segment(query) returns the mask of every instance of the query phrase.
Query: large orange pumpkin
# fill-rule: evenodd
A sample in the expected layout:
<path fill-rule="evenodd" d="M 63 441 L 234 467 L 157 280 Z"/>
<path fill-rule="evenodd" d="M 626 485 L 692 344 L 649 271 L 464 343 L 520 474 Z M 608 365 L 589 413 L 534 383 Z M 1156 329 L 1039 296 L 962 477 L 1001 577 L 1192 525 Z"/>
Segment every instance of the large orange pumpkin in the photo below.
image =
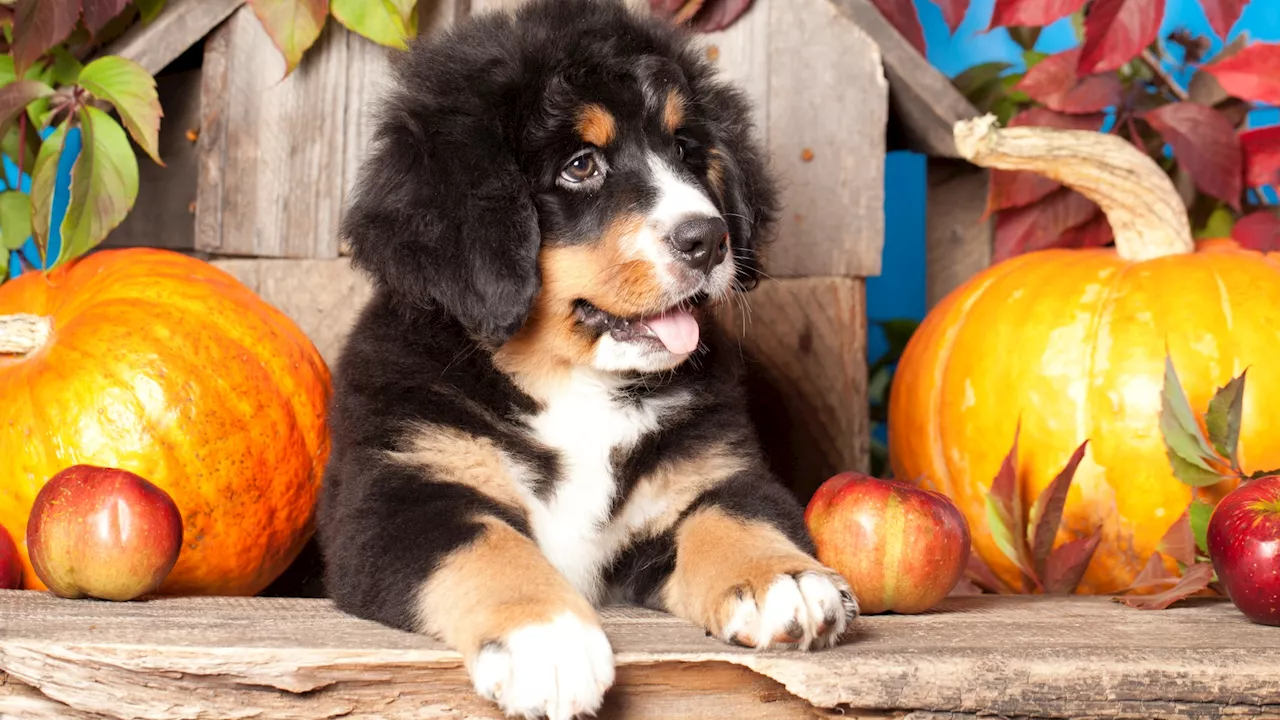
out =
<path fill-rule="evenodd" d="M 293 322 L 222 270 L 202 261 L 169 251 L 140 248 L 97 252 L 45 274 L 29 273 L 0 286 L 0 522 L 20 544 L 27 588 L 43 589 L 31 568 L 24 541 L 28 513 L 38 489 L 59 470 L 78 463 L 118 467 L 140 474 L 168 492 L 180 508 L 184 523 L 184 548 L 159 594 L 253 595 L 265 588 L 293 561 L 313 531 L 313 509 L 329 447 L 325 423 L 330 387 L 329 371 L 312 343 Z"/>
<path fill-rule="evenodd" d="M 956 501 L 973 529 L 973 549 L 1010 587 L 1020 587 L 1018 569 L 998 548 L 988 528 L 985 497 L 1020 424 L 1018 467 L 1024 503 L 1036 498 L 1084 440 L 1090 441 L 1068 497 L 1059 542 L 1090 535 L 1101 526 L 1102 539 L 1078 592 L 1108 593 L 1126 589 L 1192 498 L 1194 489 L 1174 478 L 1159 425 L 1166 349 L 1194 410 L 1201 415 L 1217 389 L 1248 368 L 1239 451 L 1245 472 L 1280 467 L 1280 434 L 1271 418 L 1280 402 L 1280 259 L 1242 249 L 1228 239 L 1193 244 L 1184 207 L 1167 176 L 1148 158 L 1116 135 L 1042 128 L 995 128 L 990 117 L 957 125 L 956 140 L 962 154 L 980 166 L 1039 172 L 1074 188 L 1102 206 L 1115 233 L 1115 248 L 1041 251 L 1012 258 L 974 276 L 931 310 L 906 348 L 895 375 L 888 420 L 891 462 L 897 477 L 923 478 Z M 1202 491 L 1211 503 L 1231 486 L 1224 483 Z"/>

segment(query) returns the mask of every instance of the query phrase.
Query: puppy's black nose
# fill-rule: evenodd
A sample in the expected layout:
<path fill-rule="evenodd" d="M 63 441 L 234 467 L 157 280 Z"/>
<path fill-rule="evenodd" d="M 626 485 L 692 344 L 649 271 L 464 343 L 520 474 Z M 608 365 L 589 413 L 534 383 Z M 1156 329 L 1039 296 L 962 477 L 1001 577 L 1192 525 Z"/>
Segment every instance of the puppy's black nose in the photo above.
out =
<path fill-rule="evenodd" d="M 682 221 L 675 227 L 670 236 L 670 242 L 683 262 L 692 268 L 708 274 L 725 259 L 729 247 L 728 228 L 726 223 L 721 217 L 708 217 Z"/>

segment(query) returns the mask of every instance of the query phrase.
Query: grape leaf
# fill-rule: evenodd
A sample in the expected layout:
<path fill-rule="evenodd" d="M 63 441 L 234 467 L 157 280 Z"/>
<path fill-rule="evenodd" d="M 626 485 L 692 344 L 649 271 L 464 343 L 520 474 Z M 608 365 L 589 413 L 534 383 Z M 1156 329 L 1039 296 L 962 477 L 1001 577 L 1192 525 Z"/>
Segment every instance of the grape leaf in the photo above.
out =
<path fill-rule="evenodd" d="M 1211 27 L 1216 35 L 1221 39 L 1225 41 L 1232 27 L 1239 18 L 1244 8 L 1251 0 L 1201 0 L 1201 4 Z"/>
<path fill-rule="evenodd" d="M 20 249 L 31 236 L 32 207 L 30 196 L 16 190 L 0 192 L 0 254 L 7 259 L 9 251 Z"/>
<path fill-rule="evenodd" d="M 406 28 L 410 26 L 414 10 L 419 0 L 385 0 L 394 9 L 398 12 Z"/>
<path fill-rule="evenodd" d="M 108 101 L 114 106 L 134 140 L 158 165 L 164 165 L 159 156 L 158 134 L 163 113 L 158 97 L 155 78 L 135 62 L 119 56 L 102 56 L 90 62 L 80 73 L 79 84 L 97 98 Z"/>
<path fill-rule="evenodd" d="M 53 94 L 54 90 L 44 83 L 36 80 L 17 80 L 12 81 L 0 88 L 0 129 L 7 129 L 12 122 L 23 112 L 28 104 L 39 98 L 47 97 Z"/>
<path fill-rule="evenodd" d="M 1059 528 L 1064 507 L 1074 475 L 1086 451 L 1089 440 L 1085 440 L 1073 453 L 1064 467 L 1041 493 L 1032 507 L 1031 514 L 1033 524 L 1029 540 L 1033 566 L 1038 577 L 1045 579 L 1046 588 L 1049 584 L 1046 572 L 1046 564 L 1053 549 L 1053 545 Z"/>
<path fill-rule="evenodd" d="M 1179 380 L 1170 356 L 1166 355 L 1164 382 L 1161 398 L 1162 404 L 1159 422 L 1169 458 L 1179 479 L 1194 486 L 1214 484 L 1222 479 L 1206 461 L 1213 456 L 1207 439 L 1201 431 Z M 1201 473 L 1192 473 L 1191 468 L 1199 469 Z M 1180 470 L 1186 473 L 1186 477 L 1177 474 Z"/>
<path fill-rule="evenodd" d="M 85 106 L 78 113 L 82 137 L 82 148 L 72 168 L 71 176 L 70 199 L 62 225 L 62 241 L 58 264 L 81 256 L 98 244 L 125 218 L 136 200 L 139 182 L 137 160 L 123 128 L 105 112 L 92 106 Z"/>
<path fill-rule="evenodd" d="M 701 10 L 693 18 L 692 27 L 700 32 L 707 33 L 718 31 L 727 28 L 749 9 L 752 0 L 706 0 Z"/>
<path fill-rule="evenodd" d="M 1280 72 L 1275 71 L 1280 65 L 1280 44 L 1259 42 L 1247 45 L 1234 55 L 1217 60 L 1201 67 L 1202 71 L 1213 75 L 1225 91 L 1240 99 L 1270 104 L 1280 104 Z"/>
<path fill-rule="evenodd" d="M 1243 190 L 1243 156 L 1240 142 L 1234 127 L 1226 117 L 1212 108 L 1190 102 L 1174 102 L 1156 108 L 1141 115 L 1172 148 L 1176 160 L 1204 193 L 1223 201 L 1238 212 L 1241 210 L 1241 197 Z"/>
<path fill-rule="evenodd" d="M 334 17 L 350 30 L 376 43 L 397 49 L 406 49 L 408 33 L 407 27 L 397 7 L 391 4 L 390 0 L 331 0 L 331 11 Z"/>
<path fill-rule="evenodd" d="M 1067 594 L 1075 591 L 1084 575 L 1101 539 L 1100 530 L 1087 537 L 1075 539 L 1065 543 L 1054 550 L 1047 559 L 1043 578 L 1044 592 L 1056 594 Z"/>
<path fill-rule="evenodd" d="M 83 6 L 83 19 L 86 27 L 94 36 L 109 22 L 123 11 L 129 4 L 130 0 L 82 0 Z"/>
<path fill-rule="evenodd" d="M 986 62 L 973 65 L 952 78 L 952 85 L 979 110 L 985 111 L 990 109 L 996 100 L 1004 95 L 1004 73 L 1013 66 L 1008 62 Z"/>
<path fill-rule="evenodd" d="M 1079 73 L 1084 74 L 1109 72 L 1120 68 L 1139 55 L 1145 48 L 1156 40 L 1165 9 L 1165 0 L 1093 0 L 1085 18 L 1085 36 L 1078 69 Z"/>
<path fill-rule="evenodd" d="M 276 46 L 286 59 L 286 76 L 296 68 L 306 50 L 312 46 L 322 31 L 329 11 L 329 0 L 247 0 L 249 4 Z"/>
<path fill-rule="evenodd" d="M 80 13 L 80 0 L 17 0 L 15 11 L 12 44 L 10 48 L 17 76 L 22 78 L 35 61 L 52 47 L 65 40 L 76 26 Z"/>
<path fill-rule="evenodd" d="M 1238 136 L 1241 144 L 1245 167 L 1245 183 L 1249 186 L 1256 187 L 1280 184 L 1280 125 L 1239 132 Z"/>
<path fill-rule="evenodd" d="M 46 254 L 48 246 L 53 195 L 57 173 L 58 162 L 62 154 L 69 122 L 65 120 L 41 144 L 33 167 L 31 188 L 32 210 L 32 235 L 43 267 L 46 263 Z"/>
<path fill-rule="evenodd" d="M 1148 610 L 1162 610 L 1179 601 L 1207 588 L 1215 575 L 1211 563 L 1201 562 L 1187 567 L 1179 581 L 1171 588 L 1162 592 L 1150 595 L 1128 595 L 1114 598 L 1114 600 L 1134 608 Z"/>
<path fill-rule="evenodd" d="M 922 55 L 926 55 L 927 51 L 922 27 L 914 3 L 897 0 L 871 0 L 872 4 L 876 6 L 882 16 Z"/>
<path fill-rule="evenodd" d="M 1001 594 L 1015 594 L 1014 590 L 1007 585 L 975 552 L 971 551 L 966 569 L 966 576 L 977 585 L 992 593 Z"/>
<path fill-rule="evenodd" d="M 149 24 L 159 15 L 166 5 L 167 0 L 134 0 L 139 12 L 141 21 L 145 25 Z"/>
<path fill-rule="evenodd" d="M 1207 540 L 1207 527 L 1215 506 L 1194 498 L 1187 510 L 1188 521 L 1197 547 L 1202 554 L 1208 555 Z"/>
<path fill-rule="evenodd" d="M 1120 592 L 1123 594 L 1134 591 L 1159 587 L 1167 588 L 1177 584 L 1179 577 L 1169 572 L 1164 563 L 1164 557 L 1160 551 L 1154 551 L 1143 568 L 1127 588 Z"/>
<path fill-rule="evenodd" d="M 1068 229 L 1079 226 L 1093 218 L 1099 210 L 1097 205 L 1073 190 L 1064 187 L 1057 190 L 1034 204 L 1001 212 L 996 219 L 993 261 L 997 262 L 1024 253 L 1059 246 L 1063 235 Z"/>
<path fill-rule="evenodd" d="M 1019 567 L 1023 574 L 1024 589 L 1028 579 L 1038 585 L 1027 546 L 1020 484 L 1017 477 L 1016 467 L 1020 430 L 1020 421 L 1016 427 L 1012 447 L 1004 459 L 987 495 L 986 502 L 986 512 L 989 528 L 997 545 L 1005 555 Z"/>
<path fill-rule="evenodd" d="M 1048 25 L 1078 10 L 1084 5 L 1086 0 L 996 0 L 988 30 L 999 27 L 1023 26 L 1040 27 Z"/>
<path fill-rule="evenodd" d="M 1196 551 L 1195 539 L 1190 526 L 1189 516 L 1185 511 L 1168 529 L 1158 545 L 1160 551 L 1184 565 L 1194 564 Z"/>
<path fill-rule="evenodd" d="M 1221 456 L 1228 459 L 1232 468 L 1239 473 L 1238 444 L 1241 425 L 1246 370 L 1217 390 L 1210 402 L 1205 417 L 1205 424 L 1210 441 Z"/>
<path fill-rule="evenodd" d="M 945 24 L 947 25 L 949 31 L 954 34 L 962 22 L 969 6 L 969 0 L 932 0 L 942 11 Z"/>
<path fill-rule="evenodd" d="M 1123 87 L 1119 78 L 1113 74 L 1102 74 L 1080 77 L 1076 71 L 1081 49 L 1075 48 L 1046 57 L 1030 69 L 1014 89 L 1023 92 L 1050 109 L 1067 113 L 1095 113 L 1120 104 L 1123 98 Z"/>
<path fill-rule="evenodd" d="M 52 49 L 53 61 L 51 69 L 52 82 L 57 85 L 66 86 L 77 84 L 83 67 L 82 62 L 61 45 Z"/>
<path fill-rule="evenodd" d="M 8 276 L 8 268 L 11 251 L 4 250 L 0 249 L 0 283 L 3 283 Z"/>
<path fill-rule="evenodd" d="M 1253 212 L 1239 219 L 1234 225 L 1232 229 L 1231 237 L 1243 247 L 1263 252 L 1273 252 L 1280 251 L 1280 219 L 1272 211 L 1263 209 Z"/>
<path fill-rule="evenodd" d="M 1054 247 L 1079 249 L 1104 246 L 1111 242 L 1114 238 L 1112 229 L 1104 213 L 1099 209 L 1091 218 L 1085 222 L 1066 229 L 1060 235 Z"/>

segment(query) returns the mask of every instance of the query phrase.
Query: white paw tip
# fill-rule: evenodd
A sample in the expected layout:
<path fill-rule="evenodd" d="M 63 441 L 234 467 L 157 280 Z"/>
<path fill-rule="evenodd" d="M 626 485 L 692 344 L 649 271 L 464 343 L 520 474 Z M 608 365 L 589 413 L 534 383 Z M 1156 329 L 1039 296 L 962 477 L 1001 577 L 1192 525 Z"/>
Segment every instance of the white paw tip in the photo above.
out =
<path fill-rule="evenodd" d="M 761 603 L 749 594 L 743 594 L 733 601 L 735 605 L 729 622 L 725 626 L 721 636 L 727 641 L 760 649 L 780 648 L 818 649 L 834 645 L 858 613 L 857 604 L 848 588 L 838 577 L 818 572 L 804 572 L 796 576 L 780 575 L 769 586 Z"/>

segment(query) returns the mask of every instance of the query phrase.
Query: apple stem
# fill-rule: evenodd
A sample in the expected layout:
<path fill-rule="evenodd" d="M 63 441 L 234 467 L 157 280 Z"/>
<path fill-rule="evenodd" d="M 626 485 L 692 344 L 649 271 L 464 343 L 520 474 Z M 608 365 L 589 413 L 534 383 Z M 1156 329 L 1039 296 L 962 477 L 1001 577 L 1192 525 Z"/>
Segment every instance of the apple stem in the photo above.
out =
<path fill-rule="evenodd" d="M 10 315 L 0 315 L 0 356 L 7 355 L 27 356 L 45 346 L 52 333 L 52 320 L 46 317 L 29 314 L 14 314 Z"/>
<path fill-rule="evenodd" d="M 1000 128 L 994 114 L 957 122 L 952 131 L 960 156 L 981 167 L 1013 171 L 1030 171 L 1059 182 L 1099 205 L 1113 231 L 1117 255 L 1126 260 L 1137 261 L 1194 252 L 1195 246 L 1185 205 L 1168 175 L 1148 156 L 1120 136 L 1094 131 L 1025 126 Z"/>

